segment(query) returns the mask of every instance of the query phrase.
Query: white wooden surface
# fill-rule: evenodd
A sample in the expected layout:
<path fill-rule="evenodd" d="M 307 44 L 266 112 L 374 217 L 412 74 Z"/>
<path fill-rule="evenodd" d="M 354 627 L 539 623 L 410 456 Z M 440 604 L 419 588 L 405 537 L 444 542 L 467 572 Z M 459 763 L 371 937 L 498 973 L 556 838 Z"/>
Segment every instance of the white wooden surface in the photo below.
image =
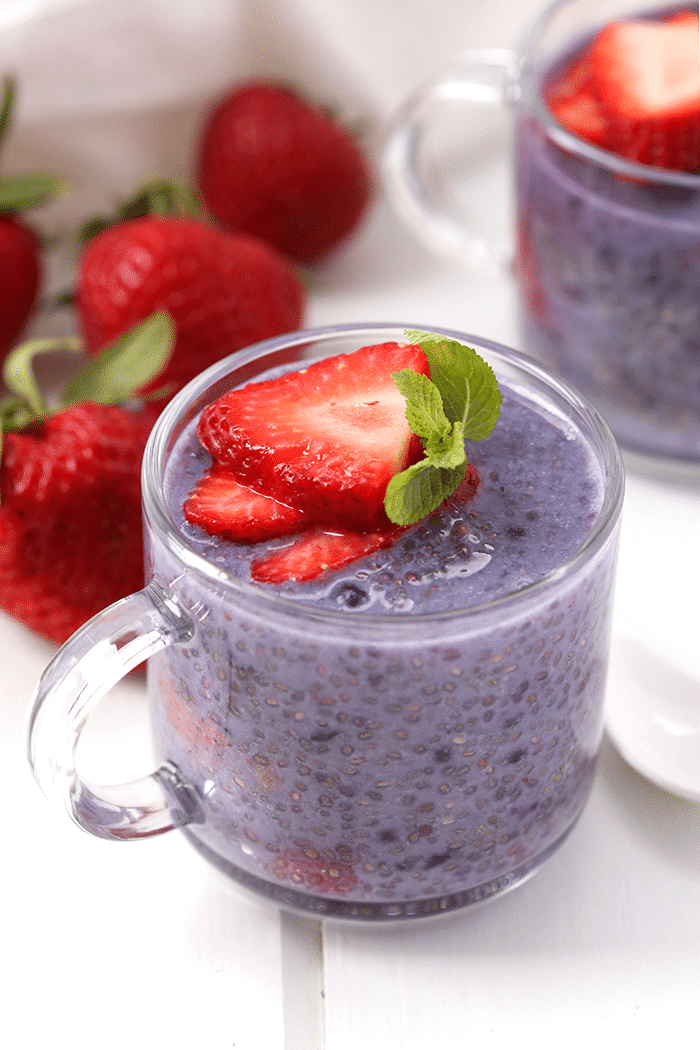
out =
<path fill-rule="evenodd" d="M 494 904 L 429 925 L 374 931 L 289 918 L 243 897 L 209 869 L 176 832 L 147 842 L 120 844 L 92 839 L 47 805 L 30 777 L 24 754 L 24 722 L 29 693 L 53 649 L 0 615 L 0 767 L 5 844 L 0 872 L 0 1045 L 21 1049 L 45 1046 L 200 1048 L 204 1050 L 425 1050 L 444 1047 L 656 1046 L 662 1041 L 697 1047 L 697 1013 L 700 996 L 700 806 L 669 796 L 632 771 L 606 741 L 594 792 L 582 819 L 559 854 L 531 882 Z M 409 238 L 387 209 L 380 205 L 360 237 L 317 275 L 308 324 L 348 321 L 404 321 L 414 326 L 450 326 L 517 345 L 511 282 L 472 275 L 432 258 Z M 699 494 L 632 478 L 629 484 L 619 595 L 663 633 L 678 607 L 697 630 Z M 106 778 L 145 772 L 149 762 L 141 684 L 131 682 L 115 690 L 83 748 L 84 770 Z M 627 687 L 621 668 L 614 668 L 610 689 Z"/>

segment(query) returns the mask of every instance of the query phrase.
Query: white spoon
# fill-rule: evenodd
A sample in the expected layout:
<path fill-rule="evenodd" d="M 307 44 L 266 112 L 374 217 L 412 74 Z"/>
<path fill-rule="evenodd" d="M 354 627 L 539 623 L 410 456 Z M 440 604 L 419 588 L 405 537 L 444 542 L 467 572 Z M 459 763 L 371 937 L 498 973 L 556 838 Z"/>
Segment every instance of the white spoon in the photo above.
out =
<path fill-rule="evenodd" d="M 610 666 L 606 706 L 606 728 L 613 742 L 627 762 L 648 779 L 671 793 L 694 802 L 700 802 L 700 679 L 694 667 L 690 667 L 666 646 L 628 618 L 620 615 L 616 617 Z"/>

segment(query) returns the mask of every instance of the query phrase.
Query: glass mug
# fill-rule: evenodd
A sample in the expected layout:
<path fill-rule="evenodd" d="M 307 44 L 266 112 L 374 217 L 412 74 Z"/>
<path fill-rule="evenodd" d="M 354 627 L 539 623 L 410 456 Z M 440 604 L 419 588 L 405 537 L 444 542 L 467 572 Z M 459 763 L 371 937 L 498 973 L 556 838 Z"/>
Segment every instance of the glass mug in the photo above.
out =
<path fill-rule="evenodd" d="M 700 466 L 700 174 L 674 172 L 629 162 L 572 135 L 552 119 L 541 98 L 542 81 L 550 69 L 614 19 L 657 14 L 664 8 L 654 0 L 557 0 L 526 29 L 517 53 L 499 50 L 464 52 L 439 78 L 407 102 L 394 121 L 386 143 L 385 168 L 389 191 L 402 215 L 431 248 L 468 262 L 505 271 L 516 268 L 522 349 L 549 363 L 595 403 L 622 444 L 649 466 L 676 463 L 681 469 Z M 504 118 L 513 139 L 512 177 L 502 187 L 494 181 L 490 194 L 509 198 L 514 188 L 515 233 L 499 238 L 477 227 L 476 207 L 470 215 L 448 184 L 461 178 L 463 196 L 479 192 L 478 178 L 463 173 L 466 158 L 492 146 L 488 131 Z M 494 215 L 496 228 L 505 215 Z"/>
<path fill-rule="evenodd" d="M 166 500 L 168 468 L 178 460 L 175 442 L 207 403 L 272 368 L 391 340 L 405 341 L 404 325 L 348 325 L 300 332 L 262 342 L 219 363 L 191 382 L 163 411 L 145 449 L 142 478 L 147 586 L 94 617 L 59 650 L 37 686 L 29 718 L 29 756 L 36 777 L 47 798 L 63 802 L 74 822 L 98 837 L 131 840 L 181 827 L 194 848 L 237 883 L 277 906 L 330 918 L 400 920 L 442 913 L 500 894 L 532 874 L 568 835 L 588 796 L 602 733 L 602 709 L 623 479 L 618 449 L 606 424 L 573 390 L 525 357 L 487 341 L 451 332 L 443 333 L 473 346 L 490 361 L 500 379 L 552 410 L 589 450 L 602 493 L 600 511 L 588 537 L 563 564 L 519 592 L 466 610 L 385 616 L 320 610 L 234 578 L 196 549 L 174 522 Z M 85 782 L 76 768 L 76 748 L 89 714 L 114 683 L 146 659 L 152 736 L 159 766 L 153 774 L 123 785 L 99 786 Z M 480 711 L 475 731 L 453 730 L 444 756 L 426 760 L 423 744 L 454 722 L 455 706 Z M 512 684 L 531 677 L 533 655 L 562 666 L 558 685 L 544 683 L 535 703 Z M 509 671 L 499 680 L 495 659 L 480 692 L 462 671 L 500 648 L 508 654 Z M 501 727 L 510 717 L 518 725 L 519 748 Z M 437 828 L 428 829 L 438 799 L 445 815 Z M 499 837 L 488 822 L 498 814 Z"/>

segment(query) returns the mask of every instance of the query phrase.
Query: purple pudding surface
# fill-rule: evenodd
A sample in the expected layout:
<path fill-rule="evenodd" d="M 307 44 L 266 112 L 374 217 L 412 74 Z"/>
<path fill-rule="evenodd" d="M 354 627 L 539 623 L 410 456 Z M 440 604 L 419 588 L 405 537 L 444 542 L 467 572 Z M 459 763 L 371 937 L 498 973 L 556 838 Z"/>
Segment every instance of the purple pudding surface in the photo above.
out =
<path fill-rule="evenodd" d="M 470 460 L 477 470 L 480 481 L 477 497 L 462 504 L 453 496 L 438 512 L 406 532 L 392 547 L 356 562 L 350 567 L 308 582 L 276 585 L 275 594 L 321 609 L 378 615 L 439 612 L 452 609 L 467 608 L 517 591 L 548 573 L 574 552 L 590 530 L 600 508 L 602 496 L 600 475 L 570 426 L 551 424 L 515 395 L 506 395 L 496 436 L 470 446 Z M 250 583 L 250 562 L 268 550 L 286 545 L 287 537 L 249 546 L 212 537 L 183 518 L 182 503 L 213 461 L 196 439 L 196 420 L 179 440 L 166 484 L 166 499 L 179 530 L 202 555 L 232 576 Z"/>
<path fill-rule="evenodd" d="M 552 143 L 540 122 L 524 114 L 516 130 L 516 162 L 519 269 L 523 291 L 521 321 L 524 347 L 556 368 L 594 401 L 623 445 L 641 453 L 690 460 L 700 460 L 700 176 L 692 187 L 623 178 L 584 156 L 576 156 Z"/>
<path fill-rule="evenodd" d="M 191 547 L 262 598 L 235 602 L 230 582 L 205 591 L 195 571 L 178 580 L 179 595 L 197 620 L 194 640 L 148 661 L 155 739 L 160 757 L 172 761 L 203 799 L 204 821 L 185 832 L 202 853 L 239 882 L 285 906 L 337 916 L 389 919 L 444 911 L 485 898 L 525 878 L 556 848 L 579 816 L 589 792 L 600 741 L 615 545 L 607 542 L 589 561 L 562 575 L 558 570 L 584 543 L 601 509 L 603 486 L 600 469 L 575 426 L 504 385 L 503 413 L 490 438 L 469 448 L 481 481 L 476 497 L 462 505 L 454 498 L 427 520 L 407 531 L 396 544 L 323 579 L 276 588 L 249 583 L 249 563 L 260 549 L 213 539 L 184 521 L 181 503 L 210 462 L 189 426 L 170 455 L 165 491 L 173 522 Z M 157 576 L 167 581 L 180 571 L 164 548 L 154 545 L 149 555 Z M 286 599 L 281 612 L 266 600 L 271 592 Z M 549 575 L 547 588 L 528 586 Z"/>

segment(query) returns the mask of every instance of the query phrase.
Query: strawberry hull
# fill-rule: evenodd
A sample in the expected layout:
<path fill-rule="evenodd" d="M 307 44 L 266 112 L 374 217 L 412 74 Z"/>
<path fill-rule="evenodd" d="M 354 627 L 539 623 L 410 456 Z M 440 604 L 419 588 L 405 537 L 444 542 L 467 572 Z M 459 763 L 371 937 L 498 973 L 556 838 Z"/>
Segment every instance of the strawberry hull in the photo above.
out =
<path fill-rule="evenodd" d="M 505 395 L 503 413 L 492 435 L 474 449 L 480 485 L 465 486 L 436 515 L 401 533 L 393 544 L 317 580 L 273 586 L 251 582 L 251 562 L 286 541 L 244 545 L 218 540 L 184 520 L 181 504 L 212 461 L 196 440 L 194 419 L 168 454 L 165 494 L 178 545 L 186 546 L 187 573 L 171 544 L 150 529 L 149 564 L 196 620 L 194 638 L 149 660 L 149 688 L 157 753 L 175 764 L 204 801 L 204 820 L 184 832 L 196 848 L 235 880 L 280 905 L 330 916 L 387 920 L 434 914 L 496 895 L 533 873 L 570 832 L 589 795 L 600 740 L 620 494 L 619 463 L 600 450 L 600 434 L 567 417 L 571 408 L 562 401 L 544 411 L 523 394 L 522 375 L 507 358 L 504 373 L 493 360 Z M 339 336 L 320 336 L 316 352 L 339 352 Z"/>

